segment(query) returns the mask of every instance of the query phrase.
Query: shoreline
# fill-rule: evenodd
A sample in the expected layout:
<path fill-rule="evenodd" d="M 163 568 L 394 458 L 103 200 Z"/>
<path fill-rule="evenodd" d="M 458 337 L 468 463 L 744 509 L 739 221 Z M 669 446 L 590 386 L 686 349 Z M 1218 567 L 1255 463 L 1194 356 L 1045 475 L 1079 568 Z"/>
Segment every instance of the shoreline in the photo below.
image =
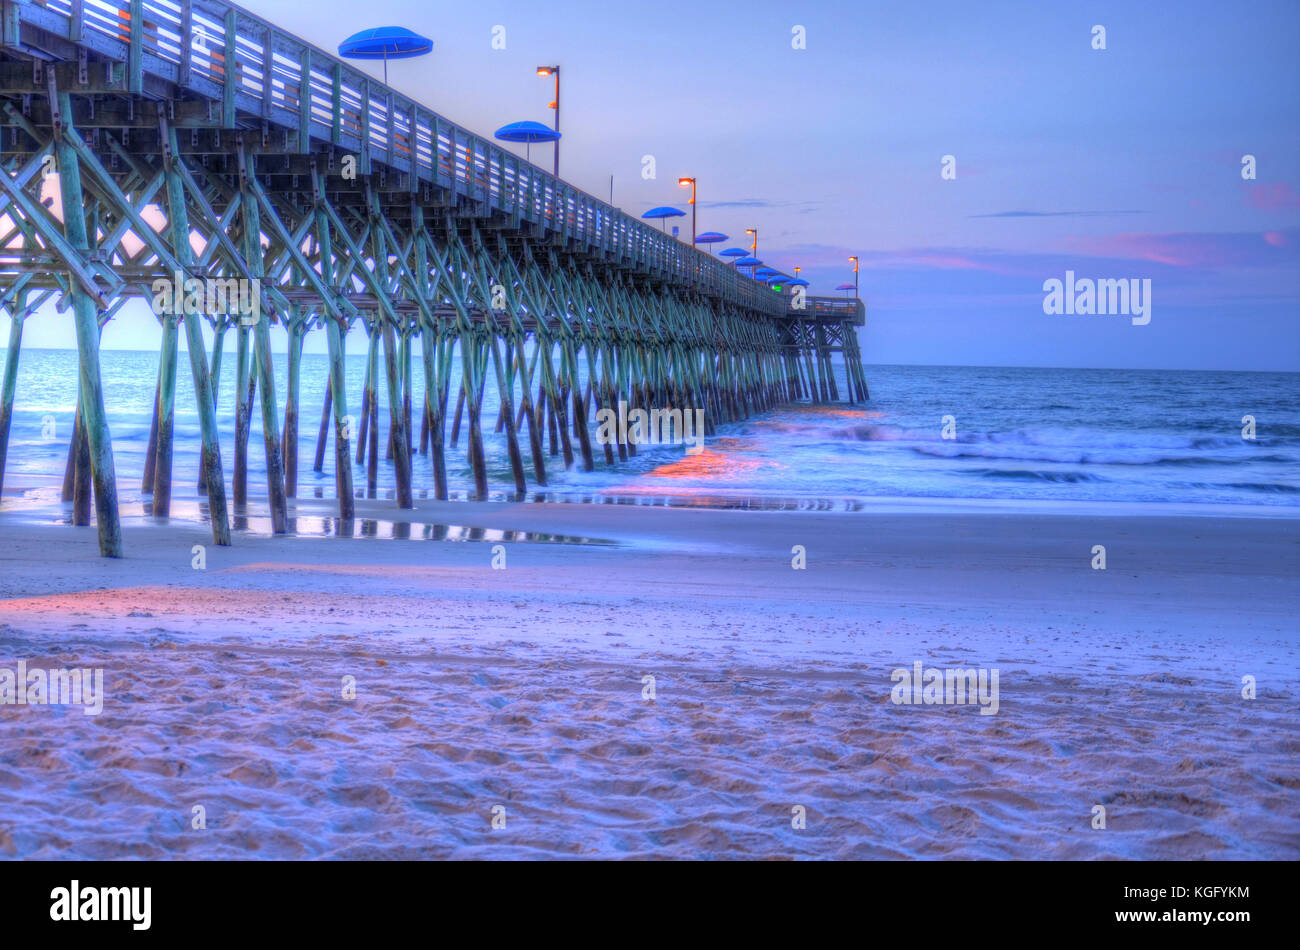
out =
<path fill-rule="evenodd" d="M 487 502 L 471 501 L 467 489 L 455 490 L 447 502 L 436 501 L 430 488 L 413 488 L 415 509 L 398 509 L 391 488 L 368 498 L 361 489 L 354 493 L 357 518 L 392 523 L 416 523 L 429 508 L 460 505 L 470 512 L 524 504 L 557 505 L 610 505 L 724 511 L 946 515 L 1004 514 L 1073 517 L 1158 517 L 1300 521 L 1300 505 L 1284 505 L 1178 502 L 1062 500 L 931 496 L 857 496 L 775 495 L 746 491 L 572 489 L 560 491 L 530 490 L 521 499 L 501 489 L 492 491 Z M 56 497 L 63 479 L 53 475 L 7 474 L 0 517 L 16 518 L 31 524 L 53 524 L 55 511 L 71 510 L 69 505 Z M 147 495 L 119 479 L 119 502 L 123 507 L 121 518 L 153 523 L 206 523 L 206 503 L 186 481 L 175 486 L 170 518 L 155 522 L 147 510 Z M 307 517 L 337 519 L 332 478 L 317 483 L 305 482 L 299 486 L 299 497 L 287 499 L 291 512 Z M 249 504 L 240 509 L 228 501 L 232 514 L 244 519 L 266 520 L 267 500 L 250 477 Z M 125 505 L 141 505 L 139 512 L 126 511 Z"/>

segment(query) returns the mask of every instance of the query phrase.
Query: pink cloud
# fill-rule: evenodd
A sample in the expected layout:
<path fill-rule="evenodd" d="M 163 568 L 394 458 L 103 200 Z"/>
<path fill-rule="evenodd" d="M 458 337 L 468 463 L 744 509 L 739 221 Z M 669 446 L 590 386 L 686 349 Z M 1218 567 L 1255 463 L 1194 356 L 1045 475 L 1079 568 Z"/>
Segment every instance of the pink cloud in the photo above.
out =
<path fill-rule="evenodd" d="M 1292 210 L 1300 210 L 1300 196 L 1289 184 L 1282 182 L 1258 183 L 1244 185 L 1245 195 L 1245 202 L 1248 206 L 1261 210 L 1272 212 Z"/>
<path fill-rule="evenodd" d="M 975 271 L 1000 274 L 1012 274 L 1017 272 L 1008 268 L 1000 258 L 994 259 L 979 251 L 972 255 L 956 249 L 926 247 L 904 249 L 894 252 L 864 257 L 862 265 L 865 269 L 894 270 L 901 269 L 930 269 L 942 271 Z"/>
<path fill-rule="evenodd" d="M 929 268 L 939 270 L 970 270 L 997 273 L 1011 273 L 1004 264 L 983 258 L 979 252 L 972 254 L 964 250 L 944 247 L 918 247 L 891 251 L 857 252 L 861 259 L 860 265 L 863 270 L 896 270 L 902 268 Z M 782 256 L 797 258 L 805 267 L 818 266 L 839 266 L 855 250 L 821 245 L 804 244 L 785 249 Z"/>
<path fill-rule="evenodd" d="M 1072 239 L 1069 243 L 1074 249 L 1096 256 L 1142 260 L 1183 268 L 1201 268 L 1267 266 L 1286 262 L 1290 256 L 1279 254 L 1272 249 L 1285 247 L 1294 234 L 1293 230 L 1262 233 L 1203 233 L 1181 232 L 1159 234 L 1132 233 Z"/>
<path fill-rule="evenodd" d="M 969 258 L 955 255 L 926 253 L 909 257 L 909 263 L 920 264 L 940 269 L 992 270 L 993 268 L 986 264 L 975 261 Z"/>

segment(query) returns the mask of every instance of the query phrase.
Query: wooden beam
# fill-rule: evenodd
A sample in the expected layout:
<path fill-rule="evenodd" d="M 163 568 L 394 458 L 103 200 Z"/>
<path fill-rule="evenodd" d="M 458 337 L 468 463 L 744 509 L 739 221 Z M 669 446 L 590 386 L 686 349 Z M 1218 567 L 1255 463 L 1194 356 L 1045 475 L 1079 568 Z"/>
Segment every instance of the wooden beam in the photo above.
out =
<path fill-rule="evenodd" d="M 123 557 L 123 547 L 111 439 L 105 410 L 99 356 L 99 328 L 95 299 L 79 284 L 74 283 L 71 288 L 80 367 L 79 377 L 83 419 L 89 444 L 89 458 L 94 488 L 100 554 L 107 557 Z M 63 138 L 56 143 L 62 199 L 66 208 L 80 209 L 85 206 L 77 153 Z M 72 248 L 78 252 L 85 252 L 90 246 L 84 216 L 78 212 L 64 215 L 65 234 Z M 68 93 L 59 93 L 59 103 L 65 130 L 72 127 L 71 101 Z M 0 175 L 1 182 L 8 176 Z"/>

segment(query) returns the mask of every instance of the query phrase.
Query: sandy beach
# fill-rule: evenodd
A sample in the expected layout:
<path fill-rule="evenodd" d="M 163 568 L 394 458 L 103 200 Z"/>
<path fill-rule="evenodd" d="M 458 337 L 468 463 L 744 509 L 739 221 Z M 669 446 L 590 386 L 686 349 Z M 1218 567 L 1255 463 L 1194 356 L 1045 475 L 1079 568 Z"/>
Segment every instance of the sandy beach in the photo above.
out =
<path fill-rule="evenodd" d="M 1078 511 L 925 506 L 851 512 L 714 510 L 615 504 L 475 504 L 420 501 L 395 532 L 391 501 L 358 502 L 373 538 L 308 537 L 331 513 L 325 500 L 297 502 L 300 537 L 237 532 L 235 547 L 215 549 L 203 523 L 126 518 L 126 560 L 96 558 L 94 530 L 49 524 L 12 503 L 0 515 L 0 667 L 103 668 L 106 694 L 100 716 L 61 706 L 0 706 L 0 858 L 421 858 L 634 857 L 691 858 L 1300 858 L 1300 734 L 1297 618 L 1300 614 L 1300 521 L 1286 513 L 1154 514 L 1139 506 L 1080 506 Z M 998 669 L 1000 694 L 995 715 L 973 705 L 901 705 L 891 701 L 892 670 L 925 667 Z M 1095 544 L 1107 546 L 1107 570 L 1092 569 Z M 1243 699 L 1243 676 L 1255 677 L 1257 698 Z M 795 545 L 806 549 L 806 569 L 791 567 Z M 194 545 L 205 546 L 205 569 L 194 569 Z M 1096 805 L 1105 807 L 1105 829 L 1093 828 Z"/>

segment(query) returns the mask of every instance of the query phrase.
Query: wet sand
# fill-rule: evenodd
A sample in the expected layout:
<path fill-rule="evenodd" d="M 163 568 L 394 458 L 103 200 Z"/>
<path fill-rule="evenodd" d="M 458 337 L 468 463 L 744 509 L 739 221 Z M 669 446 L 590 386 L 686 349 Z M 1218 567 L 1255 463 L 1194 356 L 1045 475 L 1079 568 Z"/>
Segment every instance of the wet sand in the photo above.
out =
<path fill-rule="evenodd" d="M 525 858 L 536 857 L 809 858 L 1300 858 L 1300 630 L 1300 519 L 1149 515 L 1135 509 L 846 512 L 697 510 L 625 505 L 432 503 L 424 500 L 395 540 L 390 502 L 358 502 L 379 537 L 271 537 L 239 533 L 234 548 L 215 549 L 203 524 L 128 518 L 124 561 L 97 559 L 93 529 L 44 524 L 29 510 L 0 509 L 0 666 L 103 667 L 107 695 L 101 716 L 56 706 L 0 706 L 0 857 Z M 892 670 L 924 667 L 999 669 L 999 708 L 892 703 Z M 303 526 L 329 518 L 327 501 L 300 506 Z M 1107 546 L 1107 570 L 1092 570 L 1093 545 Z M 1258 698 L 1242 698 L 1242 676 L 1255 677 Z M 806 548 L 807 569 L 792 569 L 793 546 Z M 194 544 L 206 547 L 206 569 L 192 567 Z M 206 809 L 206 829 L 191 827 L 195 805 Z M 1093 829 L 1094 806 L 1106 808 L 1106 829 Z M 344 677 L 355 677 L 356 699 L 343 698 Z"/>

